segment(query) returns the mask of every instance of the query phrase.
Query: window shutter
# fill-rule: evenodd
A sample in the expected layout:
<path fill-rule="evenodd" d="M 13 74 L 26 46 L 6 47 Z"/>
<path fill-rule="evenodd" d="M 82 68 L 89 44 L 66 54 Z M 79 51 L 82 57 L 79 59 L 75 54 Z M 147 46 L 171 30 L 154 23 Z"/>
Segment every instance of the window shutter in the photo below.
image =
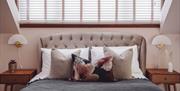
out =
<path fill-rule="evenodd" d="M 160 21 L 160 14 L 161 10 L 160 12 L 161 8 L 161 1 L 163 0 L 153 0 L 153 21 Z"/>
<path fill-rule="evenodd" d="M 67 22 L 80 22 L 80 0 L 64 0 L 64 6 L 65 4 L 64 9 L 64 21 Z"/>
<path fill-rule="evenodd" d="M 44 19 L 54 21 L 60 21 L 58 22 L 62 21 L 62 0 L 46 0 L 46 8 L 45 12 L 46 14 L 46 18 Z"/>
<path fill-rule="evenodd" d="M 29 9 L 30 10 L 26 10 L 30 12 L 26 12 L 29 14 L 27 14 L 29 18 L 29 20 L 37 20 L 42 21 L 40 20 L 45 20 L 45 5 L 44 0 L 26 0 L 29 1 L 29 5 L 27 5 Z"/>
<path fill-rule="evenodd" d="M 28 20 L 27 17 L 27 9 L 28 11 L 27 6 L 28 1 L 26 0 L 19 0 L 19 10 L 20 16 L 20 20 Z"/>
<path fill-rule="evenodd" d="M 134 3 L 133 5 L 133 0 L 119 0 L 118 3 L 118 21 L 133 21 L 134 14 L 133 16 L 134 13 L 132 12 L 134 11 L 133 7 Z"/>
<path fill-rule="evenodd" d="M 83 11 L 82 19 L 83 17 L 83 22 L 97 22 L 98 20 L 98 0 L 83 0 L 83 5 L 82 10 L 83 8 L 82 13 Z"/>
<path fill-rule="evenodd" d="M 115 16 L 116 12 L 115 14 L 116 9 L 115 11 L 116 7 L 116 1 L 114 0 L 100 0 L 100 21 L 103 22 L 108 22 L 115 21 Z"/>
<path fill-rule="evenodd" d="M 121 23 L 128 22 L 133 23 L 140 22 L 144 23 L 145 22 L 152 23 L 156 23 L 160 21 L 161 0 L 19 0 L 19 4 L 20 20 L 25 21 L 23 20 L 30 22 L 34 21 L 43 22 L 49 22 L 70 23 L 103 23 L 107 22 L 112 23 Z"/>

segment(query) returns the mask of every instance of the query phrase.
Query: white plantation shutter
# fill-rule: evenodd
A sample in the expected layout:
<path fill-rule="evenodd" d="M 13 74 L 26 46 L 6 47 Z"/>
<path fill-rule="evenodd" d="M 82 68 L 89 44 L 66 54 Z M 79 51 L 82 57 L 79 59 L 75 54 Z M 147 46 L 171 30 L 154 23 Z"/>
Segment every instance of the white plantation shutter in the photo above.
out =
<path fill-rule="evenodd" d="M 118 0 L 118 21 L 133 21 L 134 14 L 133 16 L 134 12 L 133 14 L 134 9 L 133 6 L 134 8 L 133 4 L 134 6 L 133 1 L 134 0 Z"/>
<path fill-rule="evenodd" d="M 46 0 L 46 18 L 44 19 L 49 20 L 62 21 L 62 0 Z"/>
<path fill-rule="evenodd" d="M 104 22 L 107 21 L 115 21 L 115 16 L 116 12 L 115 14 L 116 4 L 115 5 L 116 1 L 114 0 L 100 0 L 100 21 Z"/>
<path fill-rule="evenodd" d="M 83 8 L 82 6 L 83 11 L 82 9 L 83 15 L 82 16 L 83 20 L 81 21 L 86 22 L 97 22 L 98 20 L 98 0 L 83 0 Z"/>
<path fill-rule="evenodd" d="M 70 22 L 80 22 L 80 0 L 64 0 L 64 6 L 65 4 L 64 9 L 64 21 L 67 22 L 65 21 Z"/>
<path fill-rule="evenodd" d="M 28 20 L 27 17 L 27 13 L 28 15 L 27 10 L 28 10 L 27 7 L 28 1 L 26 0 L 19 0 L 19 10 L 20 16 L 20 20 Z"/>
<path fill-rule="evenodd" d="M 20 20 L 25 21 L 30 21 L 28 22 L 36 21 L 47 22 L 52 21 L 64 23 L 87 23 L 91 22 L 96 23 L 102 23 L 106 22 L 113 23 L 119 23 L 128 22 L 132 23 L 141 22 L 156 23 L 160 21 L 161 0 L 19 0 L 19 4 Z"/>
<path fill-rule="evenodd" d="M 159 21 L 160 19 L 160 13 L 161 11 L 160 12 L 161 6 L 162 1 L 161 3 L 162 0 L 153 0 L 153 21 Z"/>
<path fill-rule="evenodd" d="M 135 11 L 136 11 L 135 16 L 135 20 L 140 21 L 151 21 L 151 17 L 152 13 L 151 10 L 152 8 L 151 7 L 152 3 L 151 5 L 151 0 L 136 0 L 135 8 L 136 6 Z"/>
<path fill-rule="evenodd" d="M 28 0 L 29 2 L 29 11 L 28 9 L 29 13 L 29 17 L 28 15 L 29 19 L 30 20 L 44 20 L 45 18 L 45 7 L 44 9 L 45 5 L 44 0 Z"/>

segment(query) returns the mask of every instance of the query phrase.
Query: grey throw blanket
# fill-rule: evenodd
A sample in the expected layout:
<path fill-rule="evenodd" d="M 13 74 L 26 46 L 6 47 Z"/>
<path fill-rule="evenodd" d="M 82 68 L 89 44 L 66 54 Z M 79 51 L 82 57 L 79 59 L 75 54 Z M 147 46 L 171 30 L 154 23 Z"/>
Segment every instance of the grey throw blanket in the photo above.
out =
<path fill-rule="evenodd" d="M 126 80 L 115 82 L 75 82 L 59 80 L 41 80 L 34 82 L 28 85 L 26 85 L 28 86 L 24 88 L 20 91 L 162 91 L 159 87 L 147 80 Z"/>

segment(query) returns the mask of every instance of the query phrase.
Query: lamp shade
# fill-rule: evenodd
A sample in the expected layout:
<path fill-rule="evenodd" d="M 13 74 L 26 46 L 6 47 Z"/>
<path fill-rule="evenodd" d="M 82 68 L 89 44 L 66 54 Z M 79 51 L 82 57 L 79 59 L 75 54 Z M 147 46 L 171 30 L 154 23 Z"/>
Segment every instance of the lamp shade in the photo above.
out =
<path fill-rule="evenodd" d="M 14 34 L 16 35 L 13 35 L 9 38 L 8 43 L 9 44 L 13 44 L 17 46 L 18 47 L 17 45 L 19 45 L 20 48 L 22 44 L 23 45 L 24 45 L 28 43 L 26 39 L 23 35 L 18 34 Z"/>
<path fill-rule="evenodd" d="M 171 45 L 172 44 L 171 41 L 167 36 L 163 35 L 157 35 L 159 36 L 155 36 L 152 41 L 152 45 L 156 45 L 154 46 L 159 45 Z"/>

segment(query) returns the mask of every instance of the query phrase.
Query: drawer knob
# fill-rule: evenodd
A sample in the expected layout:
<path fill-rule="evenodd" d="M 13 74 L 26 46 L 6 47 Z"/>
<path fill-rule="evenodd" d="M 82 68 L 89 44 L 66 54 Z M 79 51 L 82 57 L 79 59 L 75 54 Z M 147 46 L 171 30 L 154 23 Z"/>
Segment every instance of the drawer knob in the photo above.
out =
<path fill-rule="evenodd" d="M 166 76 L 164 79 L 165 80 L 167 80 Z"/>

